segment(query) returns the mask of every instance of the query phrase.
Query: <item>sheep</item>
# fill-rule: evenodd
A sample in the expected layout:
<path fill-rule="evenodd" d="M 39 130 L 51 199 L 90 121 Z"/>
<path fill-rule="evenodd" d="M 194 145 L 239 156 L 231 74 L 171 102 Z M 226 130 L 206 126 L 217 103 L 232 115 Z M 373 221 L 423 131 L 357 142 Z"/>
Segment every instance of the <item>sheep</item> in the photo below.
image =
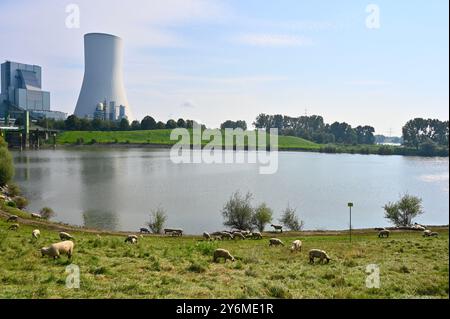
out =
<path fill-rule="evenodd" d="M 179 237 L 183 236 L 183 230 L 181 229 L 172 229 L 166 228 L 168 229 L 164 229 L 164 231 L 165 235 L 170 234 L 173 236 L 181 236 Z"/>
<path fill-rule="evenodd" d="M 430 237 L 437 237 L 440 235 L 436 232 L 432 232 L 427 236 Z"/>
<path fill-rule="evenodd" d="M 204 239 L 209 241 L 213 239 L 212 238 L 211 236 L 208 232 L 204 232 L 203 235 Z"/>
<path fill-rule="evenodd" d="M 36 219 L 40 219 L 43 217 L 39 214 L 33 213 L 31 215 L 32 218 Z"/>
<path fill-rule="evenodd" d="M 32 231 L 32 236 L 34 239 L 38 239 L 40 237 L 40 233 L 41 234 L 39 229 L 36 229 Z"/>
<path fill-rule="evenodd" d="M 297 240 L 293 242 L 291 248 L 291 252 L 300 251 L 302 250 L 302 242 L 299 240 Z"/>
<path fill-rule="evenodd" d="M 73 254 L 74 244 L 72 241 L 64 241 L 54 244 L 53 244 L 49 247 L 45 247 L 41 248 L 41 251 L 42 257 L 47 256 L 51 257 L 55 259 L 60 258 L 60 255 L 66 254 L 70 260 Z"/>
<path fill-rule="evenodd" d="M 145 228 L 140 228 L 140 232 L 141 234 L 145 233 L 146 234 L 150 234 L 150 233 L 149 229 Z"/>
<path fill-rule="evenodd" d="M 72 236 L 69 234 L 65 232 L 60 232 L 59 235 L 60 239 L 63 240 L 72 240 L 74 239 L 73 236 Z"/>
<path fill-rule="evenodd" d="M 217 249 L 216 251 L 215 249 L 213 261 L 216 262 L 217 262 L 219 258 L 224 258 L 225 262 L 229 259 L 230 260 L 233 262 L 235 261 L 235 258 L 231 255 L 229 251 L 224 249 Z"/>
<path fill-rule="evenodd" d="M 378 237 L 381 238 L 385 237 L 389 238 L 390 234 L 390 231 L 386 229 L 383 230 L 378 233 Z"/>
<path fill-rule="evenodd" d="M 7 220 L 7 222 L 17 222 L 19 217 L 16 215 L 11 215 Z"/>
<path fill-rule="evenodd" d="M 126 239 L 125 238 L 125 243 L 129 243 L 128 242 L 132 244 L 136 244 L 138 241 L 138 237 L 135 235 L 128 235 Z"/>
<path fill-rule="evenodd" d="M 330 263 L 329 262 L 331 259 L 325 251 L 316 249 L 313 249 L 309 251 L 309 256 L 310 264 L 314 264 L 314 260 L 315 258 L 319 258 L 320 259 L 320 263 L 323 263 L 324 259 L 326 259 L 326 263 Z"/>
<path fill-rule="evenodd" d="M 221 235 L 220 234 L 222 240 L 227 239 L 231 240 L 235 237 L 233 235 L 227 232 L 222 232 Z"/>
<path fill-rule="evenodd" d="M 285 244 L 279 239 L 275 238 L 271 238 L 269 241 L 269 246 L 285 246 Z"/>
<path fill-rule="evenodd" d="M 19 229 L 20 225 L 18 224 L 12 224 L 8 229 L 13 231 L 17 231 Z"/>
<path fill-rule="evenodd" d="M 271 224 L 271 228 L 272 226 L 275 230 L 276 231 L 280 231 L 282 234 L 283 230 L 283 226 L 279 225 L 277 225 Z"/>
<path fill-rule="evenodd" d="M 251 235 L 252 238 L 254 239 L 258 239 L 258 240 L 263 238 L 261 233 L 259 232 L 253 232 Z"/>
<path fill-rule="evenodd" d="M 423 233 L 423 237 L 429 237 L 432 232 L 430 231 L 432 230 L 425 230 Z"/>
<path fill-rule="evenodd" d="M 239 239 L 237 238 L 244 240 L 247 238 L 241 233 L 237 232 L 233 235 L 233 239 Z"/>
<path fill-rule="evenodd" d="M 215 235 L 217 236 L 212 236 L 212 240 L 222 241 L 222 237 L 220 236 Z"/>

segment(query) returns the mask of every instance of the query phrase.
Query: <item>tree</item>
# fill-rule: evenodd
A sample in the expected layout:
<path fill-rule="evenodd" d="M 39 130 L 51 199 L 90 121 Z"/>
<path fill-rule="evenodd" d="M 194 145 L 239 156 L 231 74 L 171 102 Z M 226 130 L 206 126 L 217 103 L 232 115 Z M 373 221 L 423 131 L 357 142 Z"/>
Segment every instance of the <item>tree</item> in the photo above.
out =
<path fill-rule="evenodd" d="M 187 128 L 187 125 L 185 120 L 181 118 L 177 121 L 177 127 L 182 128 Z"/>
<path fill-rule="evenodd" d="M 147 224 L 150 229 L 154 234 L 158 234 L 162 233 L 164 226 L 165 223 L 167 219 L 166 213 L 164 209 L 160 207 L 156 208 L 158 209 L 152 211 L 152 213 L 150 217 L 150 220 Z"/>
<path fill-rule="evenodd" d="M 263 203 L 257 207 L 253 216 L 253 225 L 261 232 L 265 231 L 264 230 L 266 225 L 272 222 L 272 219 L 273 213 L 272 209 L 268 207 L 265 203 Z"/>
<path fill-rule="evenodd" d="M 221 124 L 221 129 L 223 130 L 228 128 L 229 129 L 234 129 L 239 128 L 245 131 L 246 129 L 247 131 L 247 123 L 244 121 L 240 120 L 236 121 L 228 120 Z"/>
<path fill-rule="evenodd" d="M 270 129 L 270 115 L 268 115 L 263 113 L 258 115 L 254 123 L 253 124 L 255 128 L 260 129 Z"/>
<path fill-rule="evenodd" d="M 303 229 L 304 223 L 303 221 L 299 220 L 298 216 L 295 215 L 296 210 L 288 206 L 284 211 L 280 221 L 282 225 L 289 229 L 293 231 L 300 231 Z"/>
<path fill-rule="evenodd" d="M 120 130 L 127 131 L 125 130 L 129 130 L 130 127 L 128 119 L 124 118 L 120 120 L 119 126 Z"/>
<path fill-rule="evenodd" d="M 154 130 L 156 127 L 156 122 L 154 118 L 150 116 L 146 116 L 141 122 L 141 130 Z"/>
<path fill-rule="evenodd" d="M 159 121 L 156 125 L 156 129 L 158 130 L 162 130 L 165 129 L 165 124 L 163 122 Z"/>
<path fill-rule="evenodd" d="M 236 191 L 231 197 L 225 205 L 223 209 L 222 214 L 224 218 L 224 225 L 230 227 L 243 230 L 249 230 L 253 229 L 253 209 L 251 204 L 252 194 L 248 193 L 244 196 L 241 195 L 239 191 Z"/>
<path fill-rule="evenodd" d="M 422 205 L 422 199 L 418 197 L 406 194 L 397 202 L 389 203 L 384 206 L 385 214 L 385 218 L 390 220 L 392 222 L 397 226 L 411 226 L 413 218 L 424 213 Z"/>
<path fill-rule="evenodd" d="M 81 129 L 80 128 L 80 121 L 78 117 L 74 115 L 70 115 L 65 121 L 65 126 L 66 130 L 72 131 Z"/>
<path fill-rule="evenodd" d="M 42 218 L 47 220 L 55 216 L 56 215 L 52 208 L 46 207 L 45 207 L 41 209 L 40 214 L 40 215 Z"/>
<path fill-rule="evenodd" d="M 12 179 L 14 175 L 14 169 L 13 160 L 11 154 L 7 148 L 7 147 L 1 145 L 5 145 L 5 144 L 2 137 L 0 137 L 0 186 L 4 186 L 5 185 L 12 180 Z"/>
<path fill-rule="evenodd" d="M 375 138 L 374 134 L 375 130 L 373 127 L 369 126 L 365 125 L 367 126 L 358 126 L 355 130 L 355 131 L 357 138 L 357 143 L 360 144 L 374 144 L 375 142 Z"/>
<path fill-rule="evenodd" d="M 431 139 L 427 138 L 424 142 L 420 143 L 419 147 L 420 153 L 421 155 L 426 156 L 433 156 L 437 153 L 436 152 L 438 146 L 437 143 L 433 142 Z"/>
<path fill-rule="evenodd" d="M 131 129 L 134 130 L 139 130 L 141 129 L 141 125 L 139 121 L 135 120 L 131 123 Z"/>
<path fill-rule="evenodd" d="M 13 199 L 13 200 L 16 204 L 16 207 L 22 210 L 23 209 L 27 207 L 29 203 L 28 204 L 28 200 L 24 197 L 18 196 Z"/>
<path fill-rule="evenodd" d="M 177 128 L 177 124 L 173 119 L 169 119 L 171 120 L 168 120 L 165 126 L 166 129 L 173 129 Z"/>

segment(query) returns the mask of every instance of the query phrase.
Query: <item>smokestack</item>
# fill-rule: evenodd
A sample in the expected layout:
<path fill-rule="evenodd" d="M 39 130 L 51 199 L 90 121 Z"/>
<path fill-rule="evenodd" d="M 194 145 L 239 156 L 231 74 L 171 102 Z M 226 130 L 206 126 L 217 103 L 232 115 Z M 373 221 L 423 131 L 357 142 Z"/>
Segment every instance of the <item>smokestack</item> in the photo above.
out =
<path fill-rule="evenodd" d="M 82 118 L 87 117 L 92 118 L 96 110 L 98 104 L 106 100 L 108 104 L 112 102 L 117 106 L 125 106 L 125 113 L 129 120 L 133 119 L 128 101 L 126 95 L 123 80 L 123 44 L 122 39 L 116 36 L 102 33 L 89 33 L 84 36 L 85 54 L 85 68 L 84 79 L 74 114 L 78 117 Z"/>

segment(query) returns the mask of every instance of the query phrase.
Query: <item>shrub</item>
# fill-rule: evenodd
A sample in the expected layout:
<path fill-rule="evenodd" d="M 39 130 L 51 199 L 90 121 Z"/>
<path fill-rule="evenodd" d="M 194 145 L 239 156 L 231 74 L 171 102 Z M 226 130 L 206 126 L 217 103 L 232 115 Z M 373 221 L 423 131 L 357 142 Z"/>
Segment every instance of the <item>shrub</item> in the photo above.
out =
<path fill-rule="evenodd" d="M 40 214 L 43 219 L 47 219 L 47 220 L 55 216 L 56 214 L 52 209 L 48 207 L 45 207 L 40 210 Z"/>
<path fill-rule="evenodd" d="M 265 231 L 264 230 L 266 225 L 272 222 L 272 219 L 273 213 L 272 209 L 268 207 L 265 203 L 263 203 L 255 209 L 255 212 L 253 216 L 253 225 L 261 232 Z"/>
<path fill-rule="evenodd" d="M 226 226 L 244 230 L 253 228 L 252 221 L 253 223 L 253 209 L 251 204 L 252 194 L 248 193 L 244 196 L 241 195 L 239 191 L 238 191 L 233 194 L 229 200 L 225 205 L 223 209 L 222 214 L 224 218 L 224 225 Z"/>
<path fill-rule="evenodd" d="M 92 145 L 97 144 L 97 140 L 96 139 L 92 139 L 90 143 Z"/>
<path fill-rule="evenodd" d="M 303 221 L 299 220 L 298 216 L 295 215 L 296 210 L 288 206 L 284 211 L 282 217 L 280 221 L 283 225 L 284 226 L 293 231 L 300 231 L 303 229 L 304 223 Z"/>
<path fill-rule="evenodd" d="M 19 186 L 13 183 L 9 183 L 8 185 L 8 189 L 7 191 L 9 196 L 11 197 L 15 197 L 20 195 L 21 194 L 21 190 L 20 190 Z"/>
<path fill-rule="evenodd" d="M 0 147 L 0 186 L 4 186 L 5 185 L 13 178 L 14 174 L 14 169 L 12 157 L 10 153 L 6 147 Z"/>
<path fill-rule="evenodd" d="M 84 139 L 83 138 L 79 138 L 76 140 L 76 144 L 79 145 L 85 144 L 84 143 Z"/>
<path fill-rule="evenodd" d="M 150 229 L 154 234 L 161 234 L 165 223 L 167 219 L 166 213 L 164 209 L 160 207 L 159 206 L 156 210 L 152 211 L 152 213 L 150 217 L 150 221 L 147 224 Z"/>
<path fill-rule="evenodd" d="M 23 197 L 18 196 L 14 198 L 14 202 L 15 202 L 17 208 L 22 209 L 23 209 L 28 206 L 28 201 L 27 199 Z"/>
<path fill-rule="evenodd" d="M 329 153 L 333 154 L 337 152 L 337 148 L 335 146 L 331 145 L 326 145 L 328 146 L 321 147 L 320 151 L 323 153 Z"/>
<path fill-rule="evenodd" d="M 389 203 L 384 206 L 385 214 L 385 218 L 390 220 L 392 222 L 397 226 L 409 226 L 412 224 L 412 220 L 419 215 L 423 214 L 422 199 L 418 197 L 406 194 L 397 202 L 393 203 Z"/>
<path fill-rule="evenodd" d="M 14 208 L 17 208 L 16 203 L 13 201 L 9 201 L 8 203 L 7 201 L 7 206 Z"/>

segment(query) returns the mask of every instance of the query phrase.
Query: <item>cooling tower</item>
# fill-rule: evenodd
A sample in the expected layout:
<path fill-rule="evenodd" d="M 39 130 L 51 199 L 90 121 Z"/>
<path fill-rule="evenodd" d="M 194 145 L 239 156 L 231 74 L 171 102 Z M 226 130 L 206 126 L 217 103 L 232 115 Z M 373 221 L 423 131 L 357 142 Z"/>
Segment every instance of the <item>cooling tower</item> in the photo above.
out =
<path fill-rule="evenodd" d="M 98 104 L 106 101 L 108 106 L 115 104 L 116 107 L 125 106 L 125 113 L 129 120 L 133 119 L 129 104 L 126 95 L 123 80 L 123 43 L 121 38 L 113 35 L 98 33 L 89 33 L 84 36 L 85 54 L 85 72 L 82 86 L 74 114 L 78 117 L 85 118 L 83 117 L 93 118 Z"/>

